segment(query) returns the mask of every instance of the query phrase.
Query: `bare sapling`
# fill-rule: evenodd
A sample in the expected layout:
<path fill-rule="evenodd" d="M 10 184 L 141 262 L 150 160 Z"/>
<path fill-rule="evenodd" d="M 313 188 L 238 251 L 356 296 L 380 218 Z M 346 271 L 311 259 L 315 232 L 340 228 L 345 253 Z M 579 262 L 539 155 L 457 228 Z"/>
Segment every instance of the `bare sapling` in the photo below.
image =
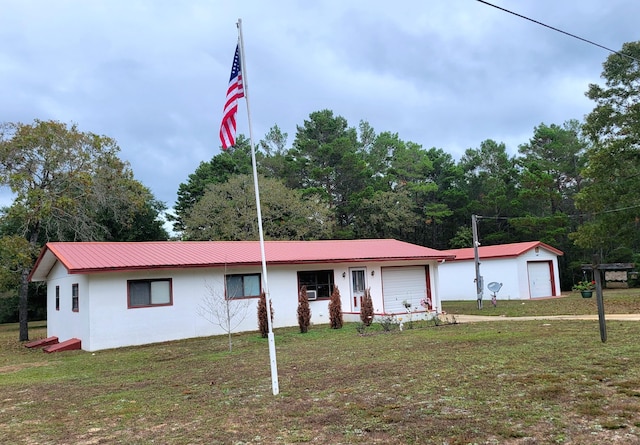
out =
<path fill-rule="evenodd" d="M 203 298 L 197 309 L 197 314 L 214 325 L 220 327 L 228 336 L 229 351 L 232 352 L 232 334 L 239 326 L 246 317 L 251 301 L 247 299 L 242 299 L 226 298 L 224 291 L 220 292 L 215 286 L 207 282 L 205 285 L 207 292 Z"/>

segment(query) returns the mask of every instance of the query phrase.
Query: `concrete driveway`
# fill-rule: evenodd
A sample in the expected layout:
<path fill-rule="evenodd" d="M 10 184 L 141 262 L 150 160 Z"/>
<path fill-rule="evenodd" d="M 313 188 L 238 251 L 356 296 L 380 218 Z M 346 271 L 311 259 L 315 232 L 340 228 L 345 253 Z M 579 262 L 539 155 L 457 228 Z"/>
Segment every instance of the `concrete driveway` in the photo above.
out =
<path fill-rule="evenodd" d="M 491 321 L 506 321 L 551 320 L 598 320 L 598 314 L 582 315 L 567 315 L 545 316 L 527 316 L 517 317 L 495 316 L 457 315 L 451 314 L 446 314 L 451 317 L 455 317 L 456 321 L 460 323 L 482 322 Z M 605 314 L 605 320 L 638 321 L 640 321 L 640 314 Z"/>

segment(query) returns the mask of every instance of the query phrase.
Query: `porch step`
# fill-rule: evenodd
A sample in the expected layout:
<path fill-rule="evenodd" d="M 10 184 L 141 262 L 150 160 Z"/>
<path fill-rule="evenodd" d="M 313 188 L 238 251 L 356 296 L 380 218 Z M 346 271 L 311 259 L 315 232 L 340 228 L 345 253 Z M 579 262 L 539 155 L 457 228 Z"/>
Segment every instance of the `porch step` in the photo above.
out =
<path fill-rule="evenodd" d="M 54 336 L 46 338 L 32 341 L 25 344 L 25 347 L 30 348 L 42 347 L 51 345 L 59 343 L 58 337 Z"/>
<path fill-rule="evenodd" d="M 43 352 L 49 353 L 67 351 L 73 350 L 77 350 L 81 349 L 81 340 L 77 338 L 71 338 L 71 339 L 55 344 L 50 345 L 43 348 Z"/>

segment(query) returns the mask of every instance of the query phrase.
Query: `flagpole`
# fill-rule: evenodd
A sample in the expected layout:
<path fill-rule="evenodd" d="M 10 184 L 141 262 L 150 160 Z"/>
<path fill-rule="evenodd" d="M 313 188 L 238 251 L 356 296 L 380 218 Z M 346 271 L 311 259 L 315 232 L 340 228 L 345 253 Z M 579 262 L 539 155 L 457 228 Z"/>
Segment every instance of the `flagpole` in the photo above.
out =
<path fill-rule="evenodd" d="M 267 316 L 268 332 L 268 339 L 271 368 L 272 387 L 273 395 L 279 394 L 278 375 L 277 370 L 276 353 L 274 336 L 272 328 L 271 313 L 271 301 L 268 288 L 267 270 L 261 209 L 256 160 L 254 140 L 253 138 L 248 86 L 248 81 L 244 56 L 244 50 L 242 30 L 242 22 L 239 18 L 237 24 L 239 35 L 240 53 L 242 78 L 247 111 L 253 175 L 259 234 L 262 268 L 262 276 L 263 290 L 265 294 Z"/>

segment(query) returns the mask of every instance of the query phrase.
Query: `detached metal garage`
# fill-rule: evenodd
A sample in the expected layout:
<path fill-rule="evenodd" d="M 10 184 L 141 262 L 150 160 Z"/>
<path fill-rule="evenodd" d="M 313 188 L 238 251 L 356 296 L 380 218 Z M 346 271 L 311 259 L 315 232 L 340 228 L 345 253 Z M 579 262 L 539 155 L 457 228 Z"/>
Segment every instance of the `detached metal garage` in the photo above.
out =
<path fill-rule="evenodd" d="M 486 287 L 491 282 L 502 283 L 502 288 L 497 294 L 497 299 L 526 299 L 559 296 L 561 292 L 557 257 L 564 254 L 561 251 L 539 241 L 526 242 L 479 247 L 480 274 L 484 280 L 483 299 L 490 299 L 492 294 Z M 462 300 L 476 300 L 474 248 L 442 251 L 456 256 L 454 260 L 448 260 L 438 266 L 439 282 L 439 294 L 441 301 Z"/>

